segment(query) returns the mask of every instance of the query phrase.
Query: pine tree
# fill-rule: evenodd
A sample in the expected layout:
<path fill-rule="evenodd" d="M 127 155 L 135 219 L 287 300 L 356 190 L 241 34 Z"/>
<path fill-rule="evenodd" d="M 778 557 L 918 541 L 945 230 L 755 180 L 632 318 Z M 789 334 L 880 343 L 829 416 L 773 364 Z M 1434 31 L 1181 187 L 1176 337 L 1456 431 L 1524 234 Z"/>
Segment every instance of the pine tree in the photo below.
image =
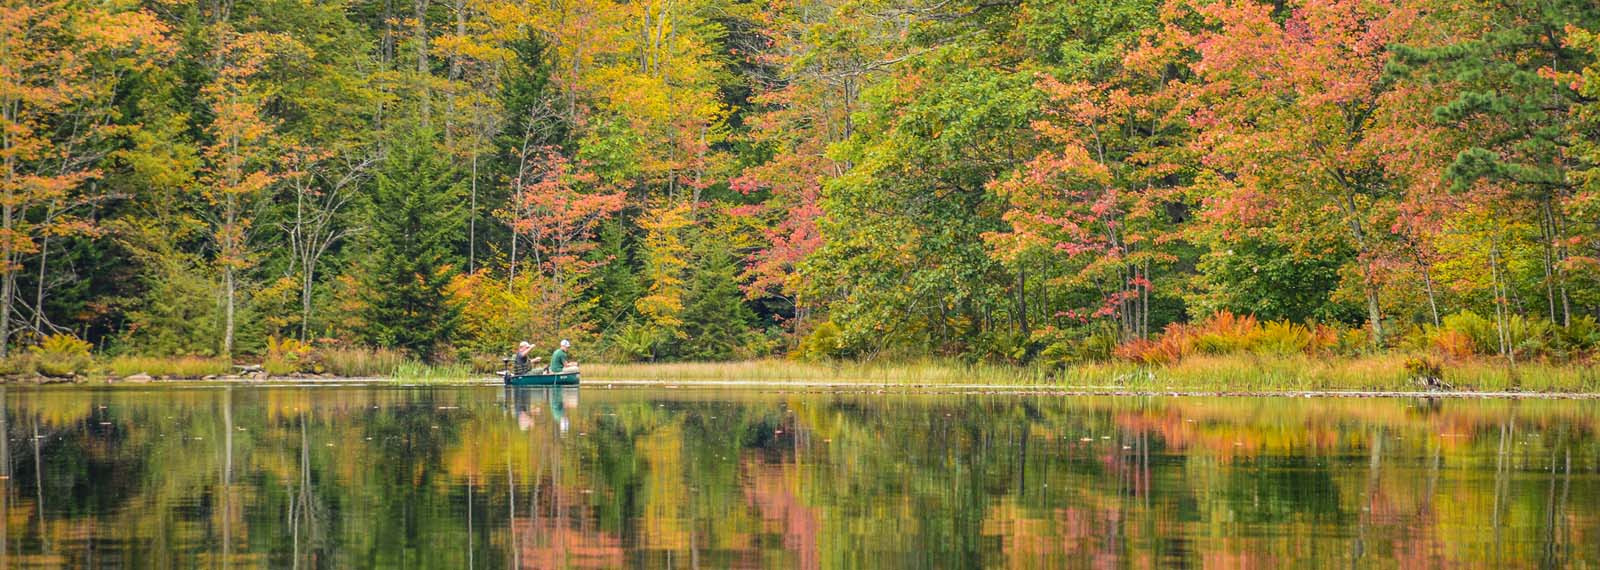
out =
<path fill-rule="evenodd" d="M 643 287 L 639 280 L 624 222 L 614 220 L 601 228 L 598 236 L 599 246 L 588 254 L 590 261 L 597 264 L 599 268 L 594 272 L 592 293 L 597 299 L 594 314 L 603 330 L 617 323 L 633 311 L 635 302 L 643 295 Z"/>
<path fill-rule="evenodd" d="M 718 238 L 714 233 L 700 239 L 700 264 L 690 281 L 686 305 L 682 318 L 685 324 L 684 356 L 696 360 L 726 360 L 735 356 L 735 351 L 743 344 L 754 315 L 744 302 L 744 296 L 736 280 L 739 269 L 727 240 Z"/>
<path fill-rule="evenodd" d="M 458 239 L 462 215 L 463 191 L 446 157 L 436 150 L 434 131 L 423 128 L 411 132 L 407 139 L 393 146 L 382 169 L 378 172 L 368 201 L 365 234 L 368 258 L 364 286 L 364 335 L 369 342 L 381 346 L 402 348 L 422 358 L 432 358 L 436 346 L 451 339 L 460 318 L 460 307 L 449 298 L 446 289 L 451 277 L 453 239 Z"/>
<path fill-rule="evenodd" d="M 1600 6 L 1589 0 L 1560 0 L 1544 3 L 1444 3 L 1435 18 L 1449 33 L 1445 44 L 1423 47 L 1396 45 L 1392 70 L 1428 85 L 1451 85 L 1454 96 L 1432 110 L 1437 125 L 1470 134 L 1444 174 L 1458 192 L 1488 189 L 1511 191 L 1507 197 L 1496 197 L 1498 218 L 1531 217 L 1538 227 L 1545 312 L 1552 321 L 1568 325 L 1574 312 L 1567 271 L 1572 252 L 1566 247 L 1583 214 L 1573 215 L 1572 147 L 1587 138 L 1583 133 L 1562 127 L 1572 118 L 1574 107 L 1584 101 L 1576 83 L 1551 80 L 1556 75 L 1578 72 L 1592 57 L 1565 39 L 1565 26 L 1590 27 L 1600 25 Z"/>

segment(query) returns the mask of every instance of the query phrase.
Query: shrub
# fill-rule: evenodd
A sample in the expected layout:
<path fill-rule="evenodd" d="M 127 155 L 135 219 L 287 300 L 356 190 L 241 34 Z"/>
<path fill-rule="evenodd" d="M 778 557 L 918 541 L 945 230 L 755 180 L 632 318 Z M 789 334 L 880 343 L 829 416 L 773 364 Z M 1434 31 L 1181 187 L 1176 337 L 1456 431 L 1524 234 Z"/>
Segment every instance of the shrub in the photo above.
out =
<path fill-rule="evenodd" d="M 1443 380 L 1443 366 L 1438 362 L 1426 357 L 1416 357 L 1407 359 L 1404 363 L 1404 368 L 1413 381 L 1417 382 L 1428 388 L 1434 388 L 1447 387 Z"/>
<path fill-rule="evenodd" d="M 990 330 L 980 334 L 968 351 L 969 361 L 1004 361 L 1014 364 L 1021 363 L 1028 355 L 1031 343 L 1029 337 L 1017 332 L 1006 330 Z"/>
<path fill-rule="evenodd" d="M 1090 361 L 1101 361 L 1110 359 L 1119 339 L 1118 332 L 1113 328 L 1107 327 L 1092 334 L 1076 345 L 1077 355 L 1081 360 Z"/>
<path fill-rule="evenodd" d="M 1175 323 L 1168 326 L 1161 335 L 1153 339 L 1138 339 L 1118 346 L 1114 353 L 1117 358 L 1124 360 L 1145 364 L 1172 364 L 1194 352 L 1194 327 L 1187 325 Z"/>
<path fill-rule="evenodd" d="M 1495 322 L 1470 311 L 1463 311 L 1444 317 L 1440 330 L 1456 333 L 1464 337 L 1471 345 L 1473 354 L 1497 354 L 1500 350 L 1500 338 L 1498 328 Z"/>
<path fill-rule="evenodd" d="M 1558 328 L 1556 332 L 1556 341 L 1563 349 L 1580 351 L 1593 350 L 1600 347 L 1600 322 L 1591 316 L 1579 316 L 1571 319 L 1567 326 Z"/>
<path fill-rule="evenodd" d="M 1427 332 L 1432 348 L 1444 354 L 1456 357 L 1471 355 L 1494 355 L 1502 353 L 1502 342 L 1506 348 L 1521 356 L 1562 356 L 1561 352 L 1582 349 L 1584 338 L 1592 334 L 1593 321 L 1576 320 L 1573 327 L 1562 328 L 1545 319 L 1511 315 L 1503 324 L 1470 311 L 1463 311 L 1445 317 L 1440 327 Z"/>
<path fill-rule="evenodd" d="M 1556 327 L 1552 322 L 1539 318 L 1526 318 L 1520 315 L 1513 315 L 1508 321 L 1506 329 L 1511 340 L 1512 349 L 1521 355 L 1550 355 L 1551 349 L 1555 347 Z"/>
<path fill-rule="evenodd" d="M 37 370 L 39 374 L 52 377 L 67 377 L 86 372 L 92 363 L 90 354 L 91 344 L 68 334 L 54 334 L 45 338 L 39 345 L 30 348 L 37 360 Z"/>
<path fill-rule="evenodd" d="M 830 320 L 819 325 L 801 341 L 794 354 L 798 358 L 806 360 L 824 360 L 833 359 L 843 356 L 844 346 L 844 339 L 841 329 Z"/>
<path fill-rule="evenodd" d="M 1239 316 L 1227 311 L 1219 311 L 1197 325 L 1198 329 L 1193 343 L 1196 350 L 1203 353 L 1221 355 L 1252 349 L 1260 330 L 1260 325 L 1254 317 L 1249 315 Z"/>
<path fill-rule="evenodd" d="M 39 373 L 37 364 L 38 360 L 36 356 L 30 352 L 20 352 L 0 360 L 0 376 L 21 377 L 28 377 L 37 376 Z"/>
<path fill-rule="evenodd" d="M 319 374 L 327 370 L 320 355 L 310 344 L 291 338 L 269 337 L 267 341 L 267 353 L 263 363 L 263 369 L 270 375 L 278 376 L 296 373 L 310 373 Z"/>
<path fill-rule="evenodd" d="M 1310 327 L 1310 343 L 1307 349 L 1307 353 L 1322 354 L 1339 351 L 1341 337 L 1345 331 L 1350 330 L 1339 325 L 1319 324 Z"/>
<path fill-rule="evenodd" d="M 1314 339 L 1311 330 L 1305 326 L 1284 321 L 1272 321 L 1263 325 L 1254 340 L 1252 348 L 1254 352 L 1265 354 L 1285 355 L 1311 352 Z"/>
<path fill-rule="evenodd" d="M 1445 329 L 1433 332 L 1431 336 L 1430 348 L 1446 356 L 1456 359 L 1465 359 L 1477 354 L 1477 349 L 1473 340 L 1470 336 L 1463 332 Z"/>
<path fill-rule="evenodd" d="M 1092 330 L 1086 337 L 1079 337 L 1082 331 L 1064 330 L 1053 327 L 1047 327 L 1035 331 L 1030 341 L 1033 345 L 1041 347 L 1037 356 L 1037 362 L 1049 368 L 1061 368 L 1075 363 L 1104 361 L 1113 358 L 1118 347 L 1119 335 L 1115 326 L 1104 326 Z"/>
<path fill-rule="evenodd" d="M 1113 352 L 1116 359 L 1144 364 L 1169 364 L 1176 361 L 1178 355 L 1159 349 L 1159 345 L 1155 340 L 1145 339 L 1135 339 L 1115 347 Z"/>
<path fill-rule="evenodd" d="M 613 337 L 613 345 L 621 352 L 623 357 L 630 361 L 635 361 L 647 359 L 653 355 L 654 349 L 660 338 L 658 331 L 649 325 L 638 323 L 631 323 L 621 328 Z"/>
<path fill-rule="evenodd" d="M 466 364 L 471 371 L 477 373 L 493 373 L 506 369 L 505 363 L 501 360 L 504 356 L 496 354 L 472 354 L 466 360 Z"/>
<path fill-rule="evenodd" d="M 1148 364 L 1170 364 L 1194 354 L 1224 355 L 1247 351 L 1262 354 L 1284 355 L 1303 354 L 1313 355 L 1334 352 L 1354 355 L 1365 349 L 1368 336 L 1363 329 L 1348 329 L 1333 325 L 1319 324 L 1310 326 L 1283 321 L 1261 323 L 1251 316 L 1240 316 L 1224 311 L 1193 324 L 1175 323 L 1167 327 L 1159 337 L 1145 341 L 1136 341 L 1117 347 L 1115 354 L 1119 359 Z"/>
<path fill-rule="evenodd" d="M 1333 346 L 1334 353 L 1344 356 L 1356 356 L 1368 352 L 1372 347 L 1372 338 L 1368 328 L 1344 328 L 1337 331 L 1337 340 Z"/>
<path fill-rule="evenodd" d="M 785 342 L 785 335 L 782 327 L 772 326 L 763 332 L 749 334 L 743 344 L 736 348 L 734 356 L 735 360 L 750 360 L 761 359 L 771 356 L 782 348 Z"/>

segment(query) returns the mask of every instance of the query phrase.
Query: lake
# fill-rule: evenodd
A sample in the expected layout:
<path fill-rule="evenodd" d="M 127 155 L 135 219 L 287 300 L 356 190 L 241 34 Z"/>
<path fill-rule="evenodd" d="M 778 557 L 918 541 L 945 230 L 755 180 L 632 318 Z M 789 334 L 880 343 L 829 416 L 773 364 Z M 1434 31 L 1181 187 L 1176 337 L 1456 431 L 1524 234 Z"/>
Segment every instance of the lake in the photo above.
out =
<path fill-rule="evenodd" d="M 1565 400 L 1131 397 L 1086 397 L 1031 394 L 638 387 L 510 390 L 497 386 L 145 386 L 136 387 L 0 388 L 0 484 L 0 567 L 546 568 L 1227 567 L 1596 567 L 1600 562 L 1600 402 Z"/>

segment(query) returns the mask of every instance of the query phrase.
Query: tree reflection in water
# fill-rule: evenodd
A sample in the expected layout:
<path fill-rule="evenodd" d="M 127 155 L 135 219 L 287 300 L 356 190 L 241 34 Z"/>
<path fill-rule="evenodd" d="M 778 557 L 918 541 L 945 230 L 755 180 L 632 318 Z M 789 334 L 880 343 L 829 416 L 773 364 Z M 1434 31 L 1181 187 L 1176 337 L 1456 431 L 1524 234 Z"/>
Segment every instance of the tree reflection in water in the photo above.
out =
<path fill-rule="evenodd" d="M 1302 566 L 1579 566 L 1600 564 L 1600 464 L 1596 406 L 1584 401 L 1130 398 L 1023 395 L 827 393 L 648 389 L 451 387 L 0 388 L 0 566 L 102 566 L 529 568 L 647 566 L 827 568 L 845 567 Z"/>

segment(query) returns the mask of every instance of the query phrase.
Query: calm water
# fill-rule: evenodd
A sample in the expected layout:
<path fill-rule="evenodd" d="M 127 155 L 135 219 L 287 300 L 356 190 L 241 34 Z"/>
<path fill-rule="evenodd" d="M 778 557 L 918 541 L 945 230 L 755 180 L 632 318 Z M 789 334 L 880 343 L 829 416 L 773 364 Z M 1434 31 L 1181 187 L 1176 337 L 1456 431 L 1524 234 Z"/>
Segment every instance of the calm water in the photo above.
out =
<path fill-rule="evenodd" d="M 1092 398 L 1025 395 L 818 393 L 668 389 L 507 389 L 485 386 L 436 388 L 353 387 L 41 389 L 1 388 L 0 567 L 107 567 L 495 568 L 606 567 L 795 568 L 972 567 L 1600 567 L 1600 403 L 1575 401 L 1378 400 L 1265 398 Z"/>

